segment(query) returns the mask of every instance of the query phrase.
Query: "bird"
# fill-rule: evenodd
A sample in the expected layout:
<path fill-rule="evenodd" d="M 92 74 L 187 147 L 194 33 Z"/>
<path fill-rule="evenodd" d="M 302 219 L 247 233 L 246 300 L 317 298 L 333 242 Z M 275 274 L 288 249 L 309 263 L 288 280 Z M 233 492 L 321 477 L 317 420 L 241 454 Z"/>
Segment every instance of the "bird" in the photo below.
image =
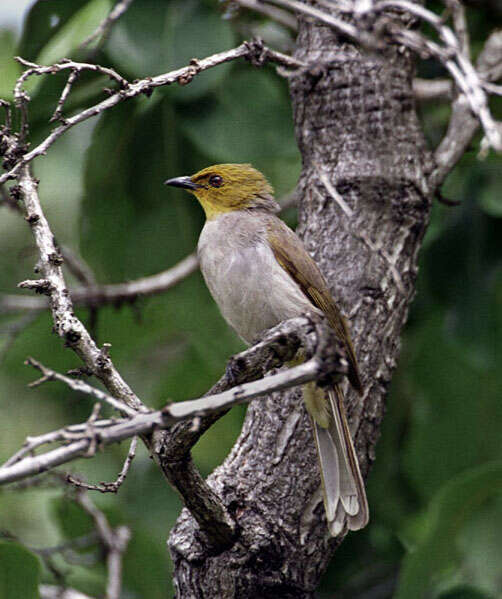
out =
<path fill-rule="evenodd" d="M 165 181 L 166 185 L 183 188 L 195 196 L 205 212 L 206 220 L 199 238 L 197 252 L 203 277 L 224 318 L 247 345 L 252 344 L 261 333 L 285 320 L 310 312 L 324 315 L 338 338 L 343 342 L 349 365 L 348 378 L 352 386 L 362 395 L 363 387 L 348 325 L 330 292 L 325 278 L 297 235 L 277 215 L 280 207 L 274 198 L 273 188 L 262 173 L 249 164 L 219 164 L 207 167 L 192 175 L 172 178 Z M 368 524 L 369 512 L 365 489 L 345 413 L 343 392 L 338 384 L 327 390 L 312 382 L 303 385 L 303 399 L 311 421 L 320 470 L 324 505 L 329 532 L 334 538 L 347 530 L 359 530 Z"/>

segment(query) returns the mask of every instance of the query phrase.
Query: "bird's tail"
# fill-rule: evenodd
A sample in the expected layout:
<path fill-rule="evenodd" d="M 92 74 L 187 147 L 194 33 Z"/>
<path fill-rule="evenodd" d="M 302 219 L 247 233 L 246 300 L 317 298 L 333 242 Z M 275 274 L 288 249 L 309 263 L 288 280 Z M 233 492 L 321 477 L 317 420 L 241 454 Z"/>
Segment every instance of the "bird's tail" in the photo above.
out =
<path fill-rule="evenodd" d="M 332 535 L 337 536 L 342 532 L 346 522 L 348 530 L 357 530 L 363 528 L 369 521 L 369 512 L 364 485 L 360 472 L 345 414 L 342 391 L 338 385 L 327 391 L 318 387 L 313 382 L 304 386 L 304 397 L 312 422 L 321 475 L 324 503 L 329 529 Z"/>

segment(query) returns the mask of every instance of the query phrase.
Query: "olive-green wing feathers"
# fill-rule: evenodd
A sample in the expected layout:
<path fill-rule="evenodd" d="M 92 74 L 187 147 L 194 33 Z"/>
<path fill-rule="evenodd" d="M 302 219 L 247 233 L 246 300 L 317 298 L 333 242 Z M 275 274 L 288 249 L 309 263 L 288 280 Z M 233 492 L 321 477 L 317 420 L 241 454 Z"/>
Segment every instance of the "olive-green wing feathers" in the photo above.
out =
<path fill-rule="evenodd" d="M 352 385 L 358 392 L 362 393 L 362 386 L 357 363 L 347 324 L 330 293 L 325 280 L 319 269 L 307 252 L 298 237 L 279 219 L 273 217 L 269 219 L 267 238 L 278 262 L 282 267 L 293 278 L 307 298 L 319 309 L 323 312 L 339 338 L 345 343 L 349 365 L 349 379 Z"/>

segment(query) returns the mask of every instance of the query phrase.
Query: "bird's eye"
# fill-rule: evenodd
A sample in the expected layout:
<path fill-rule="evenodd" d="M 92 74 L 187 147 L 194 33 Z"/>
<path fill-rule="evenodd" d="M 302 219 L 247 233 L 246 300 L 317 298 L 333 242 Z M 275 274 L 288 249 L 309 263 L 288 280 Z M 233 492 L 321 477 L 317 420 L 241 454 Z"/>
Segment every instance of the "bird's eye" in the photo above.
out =
<path fill-rule="evenodd" d="M 223 178 L 221 176 L 217 175 L 212 175 L 209 179 L 209 184 L 213 187 L 217 188 L 222 186 L 223 182 Z"/>

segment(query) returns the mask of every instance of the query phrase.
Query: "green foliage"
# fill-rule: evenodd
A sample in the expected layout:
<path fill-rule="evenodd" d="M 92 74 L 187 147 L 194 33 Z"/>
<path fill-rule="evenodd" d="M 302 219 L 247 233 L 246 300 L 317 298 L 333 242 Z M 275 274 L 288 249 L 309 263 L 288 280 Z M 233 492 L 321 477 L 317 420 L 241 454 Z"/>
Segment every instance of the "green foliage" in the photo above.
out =
<path fill-rule="evenodd" d="M 438 578 L 442 575 L 448 574 L 451 569 L 462 564 L 456 545 L 457 538 L 464 525 L 473 517 L 488 498 L 499 495 L 502 491 L 502 462 L 495 462 L 475 468 L 464 473 L 445 484 L 430 503 L 425 517 L 421 522 L 420 528 L 416 531 L 419 535 L 416 545 L 408 554 L 403 563 L 396 599 L 417 599 L 433 596 L 433 590 Z"/>
<path fill-rule="evenodd" d="M 0 30 L 0 71 L 1 75 L 0 80 L 0 97 L 5 99 L 12 100 L 13 96 L 13 88 L 18 77 L 21 71 L 19 65 L 14 61 L 13 57 L 16 47 L 14 34 L 8 30 Z"/>
<path fill-rule="evenodd" d="M 77 503 L 70 501 L 65 497 L 60 496 L 53 499 L 51 508 L 54 520 L 57 524 L 63 536 L 70 538 L 76 538 L 88 534 L 94 530 L 94 525 L 92 519 L 89 514 L 84 511 Z"/>
<path fill-rule="evenodd" d="M 25 19 L 22 36 L 18 48 L 19 55 L 28 60 L 35 61 L 41 51 L 50 41 L 54 39 L 65 26 L 80 9 L 90 2 L 87 0 L 73 0 L 70 3 L 65 0 L 47 0 L 35 2 L 29 12 Z"/>
<path fill-rule="evenodd" d="M 0 541 L 0 599 L 39 599 L 38 588 L 40 573 L 40 567 L 38 559 L 29 551 L 19 544 L 11 542 L 4 542 Z"/>
<path fill-rule="evenodd" d="M 322 583 L 321 597 L 392 596 L 398 579 L 397 597 L 427 597 L 445 599 L 494 599 L 502 594 L 499 532 L 502 528 L 501 474 L 502 384 L 502 225 L 500 158 L 490 156 L 483 162 L 468 152 L 442 189 L 445 196 L 463 202 L 459 208 L 435 207 L 422 253 L 417 297 L 413 305 L 369 484 L 371 523 L 365 531 L 348 536 Z M 271 68 L 257 69 L 244 61 L 225 64 L 196 77 L 189 85 L 158 89 L 151 95 L 123 103 L 67 133 L 34 166 L 44 207 L 60 244 L 68 245 L 89 263 L 101 283 L 118 282 L 160 272 L 194 250 L 203 219 L 200 208 L 187 193 L 162 186 L 167 177 L 189 174 L 215 161 L 251 162 L 268 175 L 279 196 L 293 189 L 300 171 L 300 156 L 295 143 L 287 85 Z M 200 395 L 222 374 L 226 358 L 243 346 L 223 322 L 199 274 L 195 274 L 165 294 L 98 311 L 97 340 L 112 343 L 112 358 L 135 391 L 152 407 Z M 213 2 L 201 0 L 135 0 L 92 60 L 114 68 L 129 79 L 159 74 L 241 42 L 241 28 L 264 18 L 224 20 Z M 77 358 L 52 334 L 49 315 L 41 314 L 14 342 L 0 369 L 0 461 L 24 442 L 23 438 L 88 418 L 90 400 L 53 382 L 29 392 L 24 385 L 36 376 L 22 362 L 30 354 L 62 372 L 79 364 Z M 169 594 L 171 568 L 164 542 L 180 511 L 180 501 L 141 449 L 129 476 L 117 496 L 96 499 L 114 525 L 126 523 L 133 533 L 124 563 L 124 597 L 161 599 Z M 20 69 L 8 56 L 19 54 L 30 60 L 53 60 L 67 55 L 90 61 L 88 53 L 77 48 L 112 4 L 106 0 L 38 0 L 28 12 L 17 49 L 13 33 L 0 30 L 0 96 L 11 100 L 11 89 Z M 0 528 L 11 530 L 29 546 L 46 546 L 88 533 L 92 524 L 81 508 L 51 492 L 32 491 L 24 494 L 0 493 Z M 15 293 L 17 281 L 32 277 L 36 256 L 29 229 L 18 215 L 0 207 L 0 293 Z M 39 562 L 19 545 L 2 543 L 0 553 L 0 597 L 35 597 Z M 223 461 L 240 429 L 245 409 L 233 410 L 200 439 L 193 456 L 204 475 Z M 41 77 L 28 83 L 33 144 L 45 137 L 66 76 Z M 75 469 L 91 481 L 113 480 L 122 464 L 127 447 L 111 447 L 93 459 L 76 462 Z M 103 76 L 82 74 L 65 106 L 65 116 L 104 99 Z M 105 569 L 69 565 L 60 560 L 69 584 L 95 597 L 104 595 Z M 423 106 L 422 117 L 431 144 L 438 142 L 447 122 L 447 106 Z M 472 11 L 469 20 L 474 47 L 478 49 L 492 23 L 482 11 Z M 10 340 L 5 331 L 18 317 L 0 317 L 0 348 Z M 6 596 L 5 585 L 17 579 L 28 586 Z M 424 76 L 443 75 L 429 61 L 421 66 Z M 8 567 L 24 575 L 10 578 L 3 575 Z M 55 582 L 44 568 L 40 575 L 43 581 Z M 88 310 L 79 309 L 79 317 L 90 322 Z"/>

